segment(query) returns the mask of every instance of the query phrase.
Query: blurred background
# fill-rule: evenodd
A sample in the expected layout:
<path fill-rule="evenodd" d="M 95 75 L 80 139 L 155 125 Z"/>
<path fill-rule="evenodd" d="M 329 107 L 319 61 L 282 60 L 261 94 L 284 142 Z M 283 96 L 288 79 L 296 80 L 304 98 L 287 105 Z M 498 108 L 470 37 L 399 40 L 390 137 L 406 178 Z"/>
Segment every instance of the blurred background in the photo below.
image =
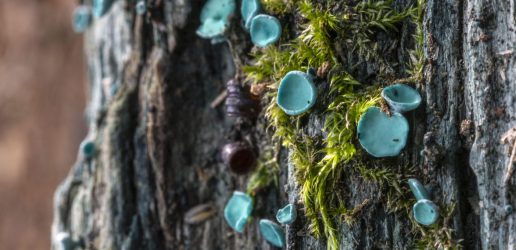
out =
<path fill-rule="evenodd" d="M 82 49 L 82 36 L 73 33 L 71 29 L 71 14 L 76 2 L 68 0 L 0 0 L 0 249 L 23 250 L 50 249 L 50 229 L 52 218 L 53 193 L 57 186 L 65 177 L 75 160 L 79 143 L 86 133 L 86 129 L 83 117 L 86 93 L 86 83 Z"/>

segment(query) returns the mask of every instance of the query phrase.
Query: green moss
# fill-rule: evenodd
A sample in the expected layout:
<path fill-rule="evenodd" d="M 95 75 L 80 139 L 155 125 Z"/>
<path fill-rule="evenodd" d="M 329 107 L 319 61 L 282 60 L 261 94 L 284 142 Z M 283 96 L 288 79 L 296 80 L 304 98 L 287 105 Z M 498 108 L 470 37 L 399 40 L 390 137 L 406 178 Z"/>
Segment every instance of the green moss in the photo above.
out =
<path fill-rule="evenodd" d="M 294 7 L 297 4 L 298 0 L 261 0 L 262 6 L 266 13 L 277 15 L 282 15 L 286 13 L 291 12 Z"/>
<path fill-rule="evenodd" d="M 279 165 L 274 157 L 274 152 L 271 148 L 262 149 L 262 153 L 258 161 L 258 166 L 251 176 L 248 182 L 247 187 L 247 193 L 253 197 L 259 190 L 263 189 L 272 185 L 278 185 L 279 181 Z"/>
<path fill-rule="evenodd" d="M 421 236 L 416 242 L 415 247 L 418 249 L 445 249 L 447 250 L 462 249 L 461 240 L 454 240 L 454 230 L 450 228 L 452 225 L 451 219 L 455 212 L 455 202 L 447 206 L 441 206 L 441 214 L 442 218 L 439 222 L 435 224 L 430 227 L 423 227 L 413 222 L 413 228 L 415 228 Z"/>

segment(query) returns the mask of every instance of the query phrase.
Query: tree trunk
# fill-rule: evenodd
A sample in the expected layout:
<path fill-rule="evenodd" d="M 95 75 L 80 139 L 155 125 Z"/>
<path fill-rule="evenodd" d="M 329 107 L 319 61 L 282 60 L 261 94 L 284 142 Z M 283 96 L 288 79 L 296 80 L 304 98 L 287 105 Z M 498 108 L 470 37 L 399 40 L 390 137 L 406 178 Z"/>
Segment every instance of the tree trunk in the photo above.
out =
<path fill-rule="evenodd" d="M 294 164 L 288 161 L 288 149 L 281 149 L 278 158 L 281 171 L 279 185 L 257 194 L 253 219 L 243 234 L 236 234 L 226 223 L 221 213 L 233 190 L 245 190 L 248 177 L 233 175 L 220 160 L 220 146 L 234 137 L 233 131 L 238 127 L 259 150 L 270 144 L 266 120 L 261 118 L 254 124 L 236 124 L 224 115 L 223 105 L 210 105 L 225 89 L 225 83 L 239 73 L 239 67 L 250 62 L 249 52 L 252 46 L 237 17 L 233 18 L 228 43 L 213 44 L 196 36 L 203 1 L 163 0 L 148 1 L 148 12 L 143 15 L 135 15 L 132 1 L 119 0 L 85 33 L 85 47 L 90 83 L 89 103 L 86 113 L 90 137 L 98 147 L 97 154 L 91 158 L 81 155 L 56 193 L 54 221 L 52 228 L 52 247 L 57 250 L 63 243 L 63 236 L 69 234 L 68 243 L 82 249 L 272 249 L 260 236 L 257 221 L 261 218 L 274 218 L 276 210 L 288 202 L 297 203 L 300 199 Z M 438 226 L 453 229 L 452 238 L 466 249 L 516 249 L 516 215 L 510 211 L 516 200 L 515 177 L 503 182 L 510 162 L 509 143 L 501 143 L 501 135 L 516 125 L 516 55 L 514 51 L 516 36 L 516 3 L 512 1 L 470 0 L 427 0 L 423 25 L 425 62 L 423 81 L 416 86 L 423 97 L 423 107 L 406 115 L 411 125 L 410 139 L 401 156 L 395 159 L 374 162 L 373 166 L 413 166 L 420 180 L 431 187 L 433 197 L 445 214 L 446 208 L 456 207 Z M 357 207 L 366 200 L 372 200 L 359 212 L 357 224 L 338 223 L 340 249 L 409 249 L 424 235 L 411 232 L 411 223 L 406 213 L 388 211 L 383 203 L 382 190 L 378 185 L 365 181 L 352 172 L 346 172 L 342 188 L 349 191 L 346 202 L 349 207 Z M 286 227 L 287 249 L 325 249 L 325 238 L 316 239 L 307 231 L 307 222 L 300 209 L 300 218 L 292 225 Z M 405 21 L 397 36 L 400 42 L 391 54 L 397 63 L 409 59 L 403 50 L 413 45 L 410 41 L 414 27 Z M 216 209 L 215 215 L 194 225 L 185 222 L 186 212 L 199 204 L 209 204 Z M 324 114 L 315 109 L 301 126 L 315 138 L 323 137 Z M 357 78 L 367 79 L 376 65 L 362 67 Z M 404 8 L 414 3 L 406 0 L 396 0 L 394 8 Z M 320 86 L 320 98 L 324 104 L 331 96 Z M 377 36 L 379 43 L 389 38 Z"/>

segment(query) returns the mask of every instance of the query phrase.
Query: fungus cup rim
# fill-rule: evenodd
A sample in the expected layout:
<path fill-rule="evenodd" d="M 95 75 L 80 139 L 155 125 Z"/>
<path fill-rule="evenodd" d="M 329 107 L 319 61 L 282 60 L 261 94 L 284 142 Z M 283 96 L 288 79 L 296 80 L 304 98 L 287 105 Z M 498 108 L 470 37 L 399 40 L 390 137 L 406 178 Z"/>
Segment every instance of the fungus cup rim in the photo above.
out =
<path fill-rule="evenodd" d="M 418 108 L 422 100 L 421 96 L 417 90 L 410 86 L 405 84 L 398 83 L 384 88 L 381 93 L 381 95 L 387 102 L 390 108 L 397 112 L 405 112 L 413 110 Z M 405 91 L 409 91 L 411 95 L 415 97 L 412 101 L 408 102 L 404 102 L 395 100 L 389 95 L 392 89 L 402 89 Z"/>
<path fill-rule="evenodd" d="M 259 223 L 260 231 L 266 240 L 273 245 L 279 247 L 283 247 L 285 244 L 285 236 L 282 227 L 276 223 L 270 220 L 266 219 L 261 219 Z M 270 230 L 274 234 L 275 238 L 275 240 L 280 241 L 280 245 L 276 244 L 277 242 L 267 239 L 263 233 L 263 229 L 266 228 L 266 230 Z"/>
<path fill-rule="evenodd" d="M 251 21 L 250 28 L 251 39 L 252 41 L 257 47 L 264 48 L 271 44 L 272 44 L 278 41 L 281 36 L 282 30 L 281 24 L 277 18 L 276 17 L 264 14 L 258 14 L 253 17 Z M 275 25 L 277 29 L 274 30 L 275 33 L 268 37 L 266 40 L 262 41 L 258 41 L 256 40 L 256 36 L 257 26 L 259 22 L 265 22 L 267 28 L 272 27 L 271 25 Z"/>
<path fill-rule="evenodd" d="M 282 79 L 279 86 L 278 90 L 276 103 L 286 114 L 291 115 L 299 115 L 306 112 L 314 106 L 316 102 L 317 98 L 317 88 L 316 88 L 311 75 L 301 71 L 294 70 L 287 73 Z M 286 91 L 291 91 L 289 90 L 285 90 L 286 82 L 294 75 L 299 76 L 304 79 L 303 87 L 307 87 L 310 88 L 311 94 L 308 100 L 306 101 L 310 101 L 305 106 L 298 108 L 292 109 L 285 106 L 280 96 L 284 96 L 281 94 Z"/>

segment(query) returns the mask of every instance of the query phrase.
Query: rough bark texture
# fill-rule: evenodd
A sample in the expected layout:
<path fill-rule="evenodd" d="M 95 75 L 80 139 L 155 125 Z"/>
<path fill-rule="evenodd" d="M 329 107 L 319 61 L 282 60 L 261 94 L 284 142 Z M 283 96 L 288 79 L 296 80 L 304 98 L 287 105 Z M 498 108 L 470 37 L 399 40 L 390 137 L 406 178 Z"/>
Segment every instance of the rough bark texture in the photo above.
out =
<path fill-rule="evenodd" d="M 295 202 L 299 199 L 292 164 L 287 164 L 287 152 L 281 154 L 282 176 L 278 190 L 262 193 L 257 200 L 255 219 L 243 235 L 235 234 L 226 224 L 222 215 L 223 208 L 232 191 L 245 189 L 246 178 L 232 175 L 221 162 L 219 155 L 220 146 L 231 137 L 232 122 L 225 117 L 221 106 L 211 109 L 210 104 L 224 89 L 224 83 L 235 75 L 235 64 L 242 64 L 246 57 L 238 56 L 250 46 L 248 39 L 238 35 L 238 22 L 234 21 L 230 39 L 233 46 L 233 54 L 226 43 L 213 45 L 195 35 L 203 2 L 178 0 L 149 1 L 149 15 L 135 16 L 132 4 L 116 0 L 109 12 L 86 33 L 86 52 L 89 69 L 90 93 L 87 115 L 90 128 L 89 136 L 100 146 L 98 154 L 92 160 L 79 156 L 68 177 L 56 192 L 53 231 L 53 248 L 57 248 L 60 233 L 67 233 L 85 249 L 271 249 L 259 236 L 256 220 L 260 218 L 273 218 L 276 209 L 288 201 Z M 514 47 L 516 39 L 516 5 L 514 1 L 466 0 L 428 0 L 424 24 L 426 64 L 423 84 L 418 87 L 425 101 L 422 111 L 409 113 L 412 140 L 399 158 L 388 164 L 416 166 L 432 189 L 434 198 L 444 204 L 455 203 L 457 209 L 451 221 L 457 237 L 467 249 L 516 249 L 516 214 L 507 212 L 506 206 L 516 203 L 514 177 L 508 185 L 502 182 L 509 160 L 507 146 L 500 143 L 500 136 L 516 124 L 516 76 Z M 409 220 L 399 214 L 387 214 L 382 204 L 373 203 L 361 214 L 358 224 L 352 227 L 342 224 L 339 230 L 343 249 L 407 249 L 415 241 L 409 237 Z M 325 244 L 307 234 L 303 217 L 287 229 L 288 249 L 321 249 Z M 350 194 L 348 202 L 352 208 L 367 199 L 379 195 L 377 187 L 350 176 L 348 182 L 343 184 Z M 195 205 L 211 203 L 217 210 L 215 216 L 195 226 L 184 222 L 185 213 Z M 305 126 L 312 136 L 322 136 L 323 117 L 314 112 Z M 244 125 L 243 130 L 252 131 L 250 139 L 258 145 L 262 142 L 263 121 L 258 121 L 257 129 Z M 400 62 L 408 57 L 401 52 L 410 36 L 410 28 L 404 27 L 399 51 L 393 52 Z M 396 6 L 407 6 L 411 1 L 396 1 Z"/>

